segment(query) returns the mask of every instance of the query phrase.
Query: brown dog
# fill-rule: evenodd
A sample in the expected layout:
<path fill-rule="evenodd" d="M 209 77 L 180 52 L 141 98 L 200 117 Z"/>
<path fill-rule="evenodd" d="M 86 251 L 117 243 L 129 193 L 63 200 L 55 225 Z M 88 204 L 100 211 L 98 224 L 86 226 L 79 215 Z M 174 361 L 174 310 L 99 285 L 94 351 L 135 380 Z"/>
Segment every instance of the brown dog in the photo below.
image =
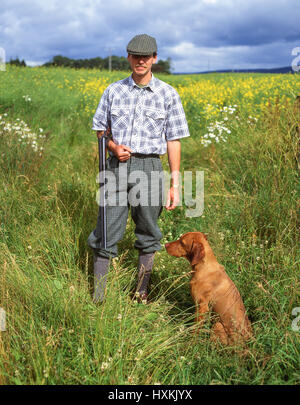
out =
<path fill-rule="evenodd" d="M 223 344 L 241 343 L 252 336 L 252 332 L 251 325 L 246 313 L 244 305 L 238 290 L 233 282 L 226 273 L 224 267 L 218 263 L 216 258 L 204 234 L 200 232 L 190 232 L 181 236 L 179 240 L 165 244 L 166 249 L 169 254 L 176 257 L 185 257 L 190 261 L 192 268 L 192 278 L 190 282 L 191 294 L 196 305 L 196 321 L 200 327 L 203 322 L 203 315 L 209 311 L 209 304 L 213 311 L 219 315 L 219 321 L 214 325 L 212 338 L 216 337 L 220 339 Z"/>

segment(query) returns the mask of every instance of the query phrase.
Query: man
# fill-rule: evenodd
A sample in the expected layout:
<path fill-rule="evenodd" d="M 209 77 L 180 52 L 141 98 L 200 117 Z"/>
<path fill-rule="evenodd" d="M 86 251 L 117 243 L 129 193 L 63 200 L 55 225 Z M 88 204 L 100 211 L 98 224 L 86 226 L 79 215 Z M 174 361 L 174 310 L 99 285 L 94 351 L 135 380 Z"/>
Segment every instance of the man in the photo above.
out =
<path fill-rule="evenodd" d="M 100 131 L 110 129 L 111 135 L 107 143 L 110 156 L 107 162 L 107 171 L 116 177 L 116 190 L 112 192 L 106 204 L 107 222 L 107 249 L 100 248 L 100 216 L 99 214 L 96 229 L 89 235 L 88 244 L 94 251 L 94 277 L 95 283 L 94 302 L 103 300 L 110 257 L 117 257 L 117 243 L 122 239 L 126 226 L 129 207 L 136 226 L 135 233 L 137 239 L 134 246 L 139 251 L 137 295 L 141 301 L 147 300 L 147 290 L 155 252 L 161 249 L 160 240 L 162 236 L 157 222 L 163 207 L 163 185 L 158 181 L 158 187 L 153 187 L 153 175 L 163 171 L 159 156 L 167 152 L 171 174 L 171 187 L 167 193 L 166 210 L 173 210 L 179 202 L 179 177 L 181 146 L 179 138 L 189 137 L 188 127 L 179 95 L 174 88 L 154 77 L 151 72 L 152 64 L 157 62 L 157 48 L 156 39 L 145 34 L 134 36 L 127 46 L 128 58 L 132 72 L 132 76 L 109 85 L 103 94 L 93 119 L 93 130 Z M 138 183 L 140 187 L 142 196 L 146 199 L 145 203 L 136 204 L 129 199 Z M 143 174 L 143 181 L 136 183 L 137 173 Z"/>

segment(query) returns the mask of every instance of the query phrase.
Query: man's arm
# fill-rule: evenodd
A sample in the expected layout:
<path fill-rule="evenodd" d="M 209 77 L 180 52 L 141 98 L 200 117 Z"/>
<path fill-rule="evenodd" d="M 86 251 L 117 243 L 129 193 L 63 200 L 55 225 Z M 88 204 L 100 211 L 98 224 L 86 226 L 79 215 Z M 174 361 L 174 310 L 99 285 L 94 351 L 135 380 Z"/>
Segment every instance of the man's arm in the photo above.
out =
<path fill-rule="evenodd" d="M 97 137 L 100 138 L 105 130 L 107 135 L 111 132 L 110 124 L 111 126 L 109 115 L 110 108 L 109 95 L 109 90 L 110 86 L 108 86 L 104 92 L 101 98 L 95 114 L 93 118 L 93 125 L 92 129 L 97 131 Z M 106 145 L 109 150 L 113 152 L 116 157 L 122 162 L 128 160 L 130 156 L 131 149 L 125 145 L 117 145 L 113 142 L 111 138 L 108 138 Z"/>
<path fill-rule="evenodd" d="M 117 157 L 119 161 L 123 162 L 129 159 L 131 155 L 130 156 L 131 149 L 125 145 L 116 145 L 113 141 L 112 139 L 109 139 L 107 143 L 107 148 Z M 99 137 L 99 133 L 102 131 L 98 131 L 97 134 Z"/>
<path fill-rule="evenodd" d="M 166 207 L 167 210 L 173 210 L 178 204 L 180 199 L 179 192 L 179 177 L 180 169 L 181 147 L 180 140 L 175 140 L 173 141 L 167 141 L 167 148 L 168 158 L 171 174 L 171 187 L 168 192 Z"/>

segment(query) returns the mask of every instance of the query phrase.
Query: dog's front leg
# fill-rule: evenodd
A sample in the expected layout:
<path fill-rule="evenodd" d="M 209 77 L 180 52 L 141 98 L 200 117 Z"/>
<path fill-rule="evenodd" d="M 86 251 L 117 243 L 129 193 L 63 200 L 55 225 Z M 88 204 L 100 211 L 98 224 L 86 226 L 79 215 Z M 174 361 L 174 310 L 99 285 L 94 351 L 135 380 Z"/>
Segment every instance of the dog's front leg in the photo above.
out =
<path fill-rule="evenodd" d="M 229 341 L 228 340 L 228 336 L 221 322 L 217 322 L 214 326 L 211 331 L 211 340 L 215 342 L 220 342 L 224 345 L 228 345 Z"/>
<path fill-rule="evenodd" d="M 208 303 L 206 302 L 197 302 L 196 305 L 196 312 L 195 321 L 196 325 L 195 329 L 195 333 L 199 333 L 201 328 L 202 328 L 205 318 L 205 313 L 208 313 L 209 309 Z"/>

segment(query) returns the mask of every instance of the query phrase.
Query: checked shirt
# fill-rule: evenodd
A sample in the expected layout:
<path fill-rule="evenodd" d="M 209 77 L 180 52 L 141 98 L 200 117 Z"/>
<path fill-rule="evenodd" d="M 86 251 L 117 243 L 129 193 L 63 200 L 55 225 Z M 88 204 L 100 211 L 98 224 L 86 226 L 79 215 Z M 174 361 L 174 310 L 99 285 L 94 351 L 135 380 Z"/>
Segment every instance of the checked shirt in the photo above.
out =
<path fill-rule="evenodd" d="M 101 131 L 111 127 L 111 134 L 113 142 L 118 145 L 122 144 L 130 147 L 133 153 L 150 154 L 164 154 L 167 150 L 167 141 L 188 137 L 190 135 L 183 107 L 179 96 L 177 92 L 173 87 L 151 75 L 153 77 L 146 87 L 141 88 L 136 85 L 131 76 L 125 79 L 113 83 L 107 87 L 102 96 L 93 119 L 93 130 Z"/>

